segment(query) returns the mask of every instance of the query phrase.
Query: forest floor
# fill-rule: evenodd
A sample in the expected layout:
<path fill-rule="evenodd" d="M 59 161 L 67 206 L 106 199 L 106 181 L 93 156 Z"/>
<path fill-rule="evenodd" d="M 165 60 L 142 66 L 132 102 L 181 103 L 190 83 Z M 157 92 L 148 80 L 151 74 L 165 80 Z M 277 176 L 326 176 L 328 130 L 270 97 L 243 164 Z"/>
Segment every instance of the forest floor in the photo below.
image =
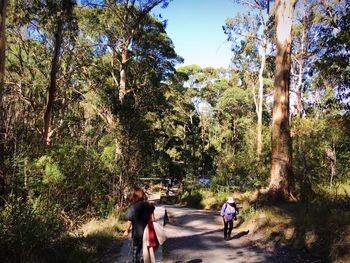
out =
<path fill-rule="evenodd" d="M 164 213 L 166 213 L 167 221 L 165 227 L 168 239 L 161 248 L 159 248 L 156 256 L 158 262 L 171 263 L 230 262 L 243 262 L 247 263 L 254 262 L 310 262 L 314 263 L 322 261 L 308 259 L 304 253 L 286 246 L 277 246 L 272 242 L 267 243 L 260 241 L 264 238 L 258 234 L 254 233 L 254 223 L 243 228 L 236 220 L 231 240 L 225 241 L 223 237 L 223 224 L 218 212 L 194 209 L 182 206 L 157 204 L 157 194 L 151 197 L 156 204 L 156 218 L 163 220 Z M 129 239 L 123 239 L 121 248 L 118 252 L 112 249 L 110 253 L 103 258 L 98 262 L 128 263 L 131 245 Z"/>

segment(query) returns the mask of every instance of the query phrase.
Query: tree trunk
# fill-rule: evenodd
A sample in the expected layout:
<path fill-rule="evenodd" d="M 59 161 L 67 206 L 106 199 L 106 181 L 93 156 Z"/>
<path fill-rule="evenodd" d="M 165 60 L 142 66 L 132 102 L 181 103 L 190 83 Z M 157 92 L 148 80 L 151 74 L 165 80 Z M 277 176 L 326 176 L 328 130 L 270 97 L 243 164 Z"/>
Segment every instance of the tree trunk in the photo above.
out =
<path fill-rule="evenodd" d="M 128 58 L 128 51 L 129 41 L 127 41 L 124 45 L 123 47 L 121 60 L 120 63 L 120 73 L 119 92 L 119 100 L 122 105 L 125 96 L 127 92 L 127 80 L 126 65 Z"/>
<path fill-rule="evenodd" d="M 335 144 L 333 143 L 332 145 L 327 147 L 326 150 L 326 155 L 330 161 L 331 174 L 330 181 L 330 189 L 332 188 L 333 184 L 333 180 L 336 174 L 336 153 Z"/>
<path fill-rule="evenodd" d="M 257 156 L 259 160 L 260 160 L 262 149 L 262 121 L 263 101 L 263 73 L 265 69 L 266 59 L 267 39 L 267 35 L 266 37 L 267 32 L 267 28 L 265 28 L 265 33 L 262 45 L 262 55 L 260 68 L 259 73 L 259 92 L 258 112 L 258 117 L 257 138 Z"/>
<path fill-rule="evenodd" d="M 297 95 L 297 115 L 302 118 L 302 93 L 303 81 L 304 61 L 304 54 L 305 54 L 304 50 L 307 49 L 306 36 L 307 25 L 305 21 L 307 14 L 306 5 L 306 1 L 304 0 L 303 3 L 303 11 L 304 15 L 303 28 L 301 40 L 301 47 L 300 54 L 298 58 L 299 71 L 298 74 Z"/>
<path fill-rule="evenodd" d="M 295 73 L 297 69 L 295 68 L 297 68 L 295 64 L 293 63 L 291 63 L 290 77 L 289 90 L 294 91 L 296 90 L 296 86 L 297 84 L 295 79 L 296 73 Z M 289 125 L 292 125 L 293 118 L 293 114 L 289 114 Z"/>
<path fill-rule="evenodd" d="M 303 59 L 301 55 L 301 58 L 299 60 L 299 69 L 298 76 L 297 93 L 297 116 L 302 117 L 302 85 L 303 67 Z"/>
<path fill-rule="evenodd" d="M 121 22 L 122 26 L 122 30 L 124 33 L 125 38 L 125 42 L 122 44 L 121 59 L 119 60 L 120 64 L 120 70 L 119 93 L 119 102 L 123 105 L 125 95 L 128 93 L 127 80 L 127 71 L 126 73 L 127 68 L 126 64 L 129 59 L 128 54 L 128 48 L 132 40 L 139 29 L 142 25 L 146 16 L 147 16 L 152 9 L 158 5 L 163 2 L 165 4 L 169 1 L 165 0 L 150 0 L 144 1 L 143 6 L 140 10 L 140 14 L 134 17 L 135 21 L 130 29 L 130 25 L 132 20 L 131 16 L 133 12 L 133 8 L 136 6 L 134 1 L 129 2 L 128 0 L 125 0 L 122 5 L 124 6 L 123 14 L 120 18 L 119 22 Z"/>
<path fill-rule="evenodd" d="M 63 37 L 63 20 L 64 19 L 60 18 L 57 24 L 57 30 L 55 34 L 55 38 L 54 55 L 52 61 L 51 68 L 49 85 L 48 90 L 48 96 L 45 114 L 44 119 L 44 124 L 43 139 L 45 144 L 48 145 L 51 143 L 52 128 L 53 112 L 53 108 L 56 95 L 57 85 L 56 87 L 57 74 L 59 69 L 60 55 L 60 51 L 62 43 Z"/>
<path fill-rule="evenodd" d="M 272 158 L 269 191 L 271 195 L 275 199 L 289 199 L 289 179 L 291 172 L 291 143 L 289 119 L 289 89 L 291 58 L 291 40 L 292 18 L 296 0 L 276 0 L 275 3 L 276 14 L 275 18 L 276 28 L 276 45 L 277 49 L 274 88 L 274 100 L 272 126 Z"/>
<path fill-rule="evenodd" d="M 0 58 L 0 197 L 4 196 L 5 192 L 5 141 L 6 127 L 5 123 L 6 117 L 4 103 L 4 88 L 5 82 L 4 84 L 5 70 L 5 59 L 6 39 L 5 28 L 6 14 L 7 0 L 0 0 Z"/>

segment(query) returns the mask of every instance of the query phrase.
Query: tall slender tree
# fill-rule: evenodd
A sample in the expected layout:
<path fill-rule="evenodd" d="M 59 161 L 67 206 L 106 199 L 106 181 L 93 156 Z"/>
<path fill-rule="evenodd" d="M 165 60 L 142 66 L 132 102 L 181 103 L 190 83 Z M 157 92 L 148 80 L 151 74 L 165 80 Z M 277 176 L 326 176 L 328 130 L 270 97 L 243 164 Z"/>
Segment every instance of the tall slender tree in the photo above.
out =
<path fill-rule="evenodd" d="M 260 159 L 262 151 L 262 144 L 263 146 L 262 137 L 262 123 L 263 101 L 263 95 L 264 91 L 263 76 L 265 70 L 266 62 L 266 58 L 268 39 L 268 26 L 269 4 L 269 0 L 267 0 L 267 17 L 265 20 L 262 11 L 262 10 L 264 6 L 261 6 L 260 10 L 259 15 L 263 24 L 262 46 L 261 59 L 260 67 L 259 72 L 259 96 L 257 116 L 258 116 L 257 135 L 257 157 Z"/>
<path fill-rule="evenodd" d="M 256 151 L 257 159 L 261 157 L 263 141 L 262 140 L 262 126 L 264 83 L 264 74 L 266 66 L 266 60 L 268 47 L 269 15 L 269 0 L 258 1 L 252 0 L 237 0 L 233 1 L 246 6 L 249 8 L 249 12 L 243 16 L 239 14 L 234 18 L 226 20 L 226 24 L 224 27 L 224 31 L 228 36 L 228 40 L 233 42 L 233 51 L 237 52 L 235 47 L 238 47 L 237 42 L 242 39 L 244 39 L 247 47 L 252 46 L 252 43 L 256 43 L 255 51 L 258 52 L 257 48 L 261 48 L 260 55 L 260 61 L 256 61 L 256 67 L 259 67 L 258 72 L 259 89 L 257 95 L 255 89 L 256 83 L 253 81 L 252 88 L 253 97 L 257 119 Z M 239 50 L 237 51 L 240 53 L 243 51 Z M 250 67 L 249 70 L 254 71 Z"/>
<path fill-rule="evenodd" d="M 4 195 L 5 187 L 5 169 L 4 165 L 5 143 L 5 135 L 6 133 L 5 120 L 4 93 L 4 89 L 5 65 L 5 55 L 6 41 L 5 26 L 6 16 L 7 0 L 1 0 L 0 3 L 0 196 Z"/>
<path fill-rule="evenodd" d="M 293 31 L 293 43 L 291 77 L 291 91 L 296 93 L 296 115 L 302 118 L 303 112 L 303 91 L 307 85 L 306 85 L 305 75 L 310 73 L 311 57 L 311 48 L 310 41 L 315 33 L 315 7 L 317 4 L 317 0 L 303 0 L 298 2 L 299 5 L 296 5 L 296 19 L 295 17 L 296 22 Z"/>
<path fill-rule="evenodd" d="M 276 44 L 276 61 L 275 70 L 274 93 L 274 99 L 272 123 L 272 155 L 269 191 L 272 197 L 286 199 L 289 197 L 289 181 L 291 173 L 291 142 L 289 118 L 289 89 L 290 79 L 291 57 L 291 37 L 293 13 L 295 6 L 297 0 L 276 0 L 275 5 Z"/>
<path fill-rule="evenodd" d="M 120 27 L 120 35 L 118 40 L 113 48 L 113 50 L 115 57 L 119 63 L 119 80 L 117 84 L 119 89 L 118 96 L 120 104 L 123 104 L 125 95 L 133 90 L 128 86 L 128 82 L 127 72 L 128 62 L 131 58 L 130 53 L 130 49 L 133 39 L 142 27 L 148 14 L 149 14 L 152 9 L 158 5 L 163 4 L 163 7 L 167 6 L 170 0 L 149 0 L 145 1 L 135 0 L 122 0 L 124 1 L 106 1 L 109 8 L 114 12 Z M 118 2 L 118 6 L 114 3 Z"/>
<path fill-rule="evenodd" d="M 47 100 L 46 108 L 45 112 L 44 119 L 43 140 L 46 145 L 50 144 L 51 139 L 50 138 L 53 131 L 52 127 L 53 113 L 54 103 L 56 95 L 57 86 L 56 82 L 59 69 L 59 65 L 61 56 L 61 51 L 63 40 L 64 26 L 68 17 L 70 17 L 74 4 L 74 0 L 62 0 L 56 7 L 55 4 L 49 3 L 48 6 L 57 10 L 53 10 L 57 12 L 57 18 L 55 31 L 54 36 L 54 47 L 50 73 Z"/>
<path fill-rule="evenodd" d="M 52 133 L 52 127 L 53 109 L 56 91 L 57 87 L 56 86 L 57 73 L 59 68 L 60 55 L 60 51 L 62 43 L 63 35 L 62 37 L 63 29 L 63 20 L 60 16 L 57 22 L 57 28 L 55 34 L 55 39 L 54 54 L 52 59 L 50 75 L 48 91 L 48 95 L 46 109 L 44 119 L 44 127 L 43 138 L 47 146 L 50 142 L 50 138 Z"/>
<path fill-rule="evenodd" d="M 298 74 L 297 93 L 297 115 L 301 117 L 302 113 L 302 91 L 303 83 L 304 63 L 305 51 L 307 47 L 307 41 L 306 36 L 307 38 L 306 25 L 307 18 L 308 16 L 306 10 L 306 2 L 307 1 L 303 0 L 303 14 L 304 18 L 302 22 L 302 28 L 300 44 L 300 53 L 298 54 L 297 61 L 299 68 Z"/>

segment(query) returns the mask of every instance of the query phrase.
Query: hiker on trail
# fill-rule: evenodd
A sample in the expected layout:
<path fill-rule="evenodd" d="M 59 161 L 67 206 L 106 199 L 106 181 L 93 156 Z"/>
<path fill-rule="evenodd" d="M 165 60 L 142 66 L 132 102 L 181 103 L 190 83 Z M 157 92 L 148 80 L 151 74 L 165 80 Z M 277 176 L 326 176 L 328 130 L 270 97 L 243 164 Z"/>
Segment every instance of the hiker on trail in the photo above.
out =
<path fill-rule="evenodd" d="M 168 196 L 170 192 L 170 189 L 172 185 L 172 179 L 170 178 L 166 178 L 164 184 L 166 188 L 166 195 Z"/>
<path fill-rule="evenodd" d="M 233 227 L 233 220 L 237 220 L 238 209 L 234 200 L 233 197 L 228 197 L 227 201 L 224 203 L 220 212 L 221 217 L 223 218 L 224 228 L 224 239 L 226 240 L 230 240 Z"/>
<path fill-rule="evenodd" d="M 132 228 L 132 263 L 139 263 L 143 262 L 142 250 L 143 242 L 143 234 L 146 227 L 150 220 L 154 222 L 154 213 L 155 208 L 153 204 L 147 202 L 147 197 L 144 191 L 140 188 L 137 187 L 133 189 L 130 201 L 130 205 L 127 210 L 127 213 L 125 219 L 128 220 L 126 224 L 126 228 L 123 236 L 127 236 Z"/>

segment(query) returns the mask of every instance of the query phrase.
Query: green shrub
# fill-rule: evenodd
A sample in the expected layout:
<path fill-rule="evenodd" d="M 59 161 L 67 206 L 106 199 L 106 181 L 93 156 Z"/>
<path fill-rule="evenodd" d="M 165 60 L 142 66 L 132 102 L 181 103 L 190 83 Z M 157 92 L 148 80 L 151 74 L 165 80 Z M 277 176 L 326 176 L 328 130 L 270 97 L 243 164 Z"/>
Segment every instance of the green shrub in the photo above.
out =
<path fill-rule="evenodd" d="M 246 221 L 250 218 L 256 213 L 256 209 L 252 206 L 249 206 L 246 208 L 242 211 L 241 210 L 240 217 L 245 221 Z"/>
<path fill-rule="evenodd" d="M 115 200 L 113 199 L 111 199 L 104 202 L 102 202 L 99 208 L 99 216 L 101 216 L 103 218 L 107 218 L 107 216 L 111 214 L 113 210 L 115 202 Z"/>
<path fill-rule="evenodd" d="M 203 208 L 201 202 L 203 198 L 199 191 L 192 191 L 192 193 L 184 198 L 185 199 L 182 199 L 186 204 L 187 205 L 191 207 L 198 208 Z"/>
<path fill-rule="evenodd" d="M 6 201 L 5 206 L 0 211 L 0 256 L 3 262 L 36 262 L 36 256 L 42 249 L 46 248 L 59 237 L 63 229 L 61 222 L 54 216 L 54 211 L 50 212 L 51 209 L 40 210 L 39 206 L 34 207 L 30 205 L 22 198 L 11 195 Z"/>

